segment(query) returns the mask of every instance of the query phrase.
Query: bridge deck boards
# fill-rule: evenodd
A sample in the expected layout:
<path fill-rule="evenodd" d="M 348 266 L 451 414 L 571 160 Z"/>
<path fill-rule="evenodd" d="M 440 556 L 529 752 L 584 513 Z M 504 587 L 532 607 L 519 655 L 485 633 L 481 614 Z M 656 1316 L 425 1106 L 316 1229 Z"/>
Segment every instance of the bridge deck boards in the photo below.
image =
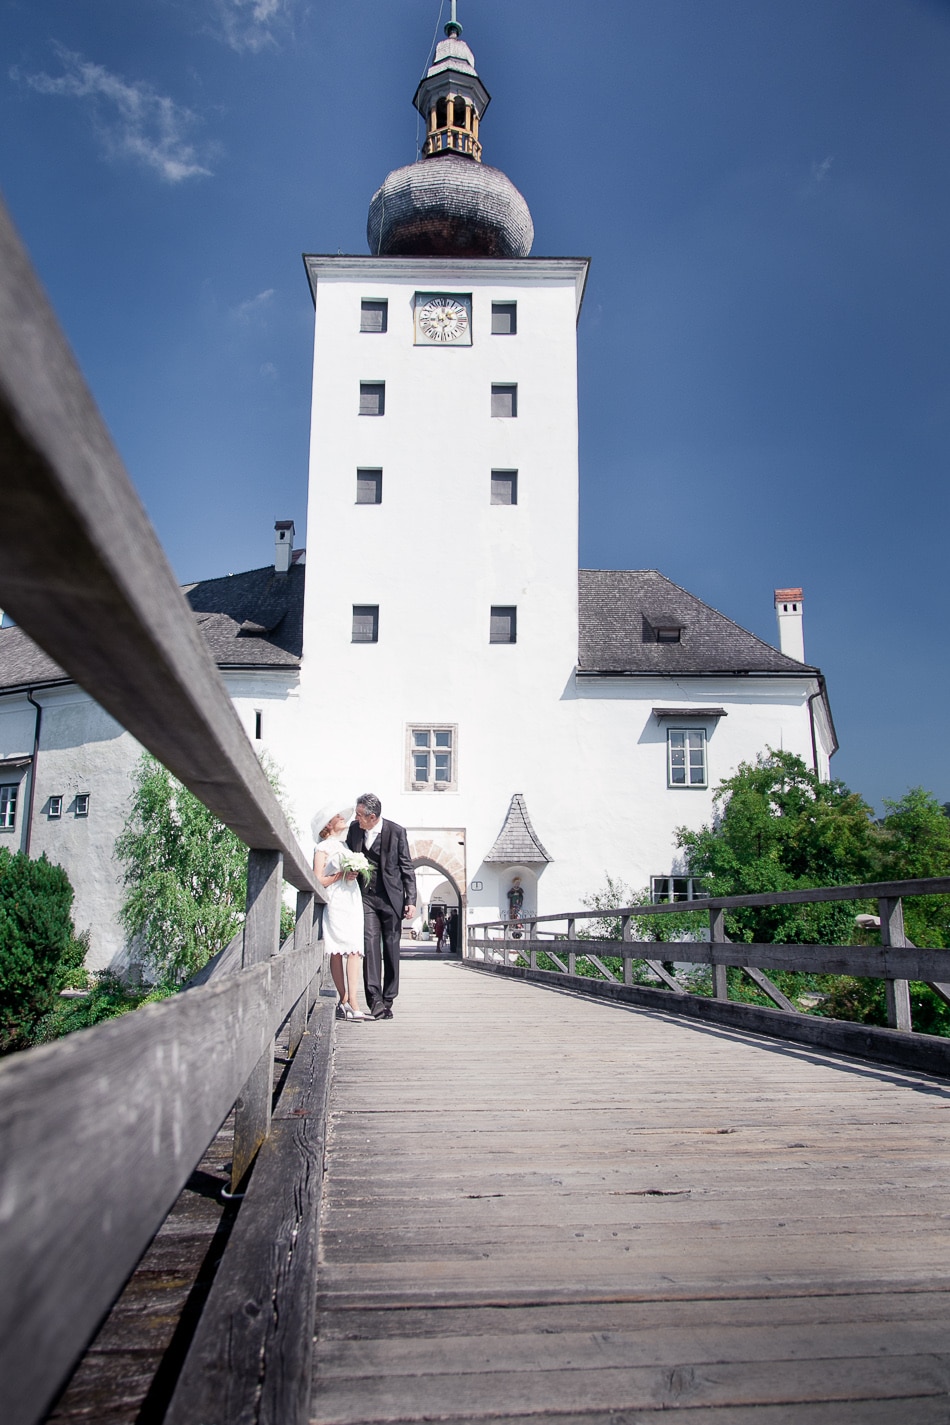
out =
<path fill-rule="evenodd" d="M 431 1420 L 637 1424 L 672 1409 L 689 1409 L 689 1425 L 929 1425 L 950 1420 L 950 1084 L 913 1074 L 479 974 L 452 962 L 409 961 L 393 1022 L 338 1025 L 322 1223 L 313 1418 L 320 1425 Z"/>

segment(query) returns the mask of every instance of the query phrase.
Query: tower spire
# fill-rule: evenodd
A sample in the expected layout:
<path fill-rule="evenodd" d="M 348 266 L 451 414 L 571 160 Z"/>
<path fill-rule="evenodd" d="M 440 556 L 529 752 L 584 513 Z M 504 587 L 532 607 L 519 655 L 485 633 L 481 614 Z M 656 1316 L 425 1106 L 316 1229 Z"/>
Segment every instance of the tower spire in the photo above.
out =
<path fill-rule="evenodd" d="M 461 154 L 480 163 L 482 152 L 479 137 L 479 124 L 491 98 L 479 78 L 471 49 L 461 38 L 462 27 L 457 18 L 457 0 L 452 0 L 450 18 L 444 27 L 445 37 L 437 46 L 433 63 L 420 83 L 413 102 L 426 121 L 427 132 L 422 155 L 427 158 L 448 153 Z"/>

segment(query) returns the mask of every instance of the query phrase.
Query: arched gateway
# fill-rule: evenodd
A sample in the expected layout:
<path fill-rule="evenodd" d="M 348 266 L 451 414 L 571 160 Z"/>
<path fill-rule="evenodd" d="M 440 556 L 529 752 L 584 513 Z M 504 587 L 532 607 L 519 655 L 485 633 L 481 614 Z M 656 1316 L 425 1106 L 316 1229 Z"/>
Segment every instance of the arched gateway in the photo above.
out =
<path fill-rule="evenodd" d="M 431 828 L 417 829 L 408 828 L 407 832 L 410 854 L 414 867 L 428 867 L 438 872 L 451 886 L 456 893 L 459 910 L 460 929 L 464 932 L 466 921 L 466 884 L 465 829 L 453 828 L 435 829 Z"/>

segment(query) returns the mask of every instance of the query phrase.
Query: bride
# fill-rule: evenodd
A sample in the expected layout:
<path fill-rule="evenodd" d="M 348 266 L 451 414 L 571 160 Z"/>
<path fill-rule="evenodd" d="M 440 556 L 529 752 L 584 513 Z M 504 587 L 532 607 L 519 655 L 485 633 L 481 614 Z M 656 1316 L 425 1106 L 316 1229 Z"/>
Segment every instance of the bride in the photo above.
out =
<path fill-rule="evenodd" d="M 328 892 L 323 917 L 323 934 L 325 949 L 330 956 L 331 975 L 339 997 L 336 1013 L 338 1019 L 361 1020 L 369 1018 L 358 1006 L 358 988 L 362 975 L 364 924 L 363 902 L 356 871 L 342 871 L 340 857 L 350 854 L 343 839 L 353 812 L 352 808 L 332 802 L 322 807 L 314 817 L 311 824 L 316 843 L 313 864 L 315 878 Z"/>

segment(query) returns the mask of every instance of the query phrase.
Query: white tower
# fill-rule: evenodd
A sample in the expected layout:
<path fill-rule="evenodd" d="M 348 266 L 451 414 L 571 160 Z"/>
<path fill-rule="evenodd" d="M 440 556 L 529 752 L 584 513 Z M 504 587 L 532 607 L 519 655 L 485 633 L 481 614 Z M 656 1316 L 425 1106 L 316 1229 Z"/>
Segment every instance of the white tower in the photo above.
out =
<path fill-rule="evenodd" d="M 450 874 L 486 908 L 504 903 L 499 870 L 482 862 L 497 840 L 514 793 L 521 791 L 543 838 L 559 724 L 569 741 L 562 701 L 577 659 L 577 443 L 576 326 L 587 270 L 586 259 L 528 257 L 534 231 L 526 202 L 504 175 L 482 163 L 478 124 L 489 99 L 454 15 L 414 100 L 427 120 L 426 157 L 389 175 L 371 203 L 368 226 L 371 257 L 307 256 L 305 261 L 316 308 L 309 504 L 310 551 L 305 615 L 301 723 L 311 741 L 310 780 L 301 787 L 301 811 L 336 791 L 376 791 L 388 816 L 406 825 L 418 853 L 445 869 L 445 856 L 456 857 Z"/>

